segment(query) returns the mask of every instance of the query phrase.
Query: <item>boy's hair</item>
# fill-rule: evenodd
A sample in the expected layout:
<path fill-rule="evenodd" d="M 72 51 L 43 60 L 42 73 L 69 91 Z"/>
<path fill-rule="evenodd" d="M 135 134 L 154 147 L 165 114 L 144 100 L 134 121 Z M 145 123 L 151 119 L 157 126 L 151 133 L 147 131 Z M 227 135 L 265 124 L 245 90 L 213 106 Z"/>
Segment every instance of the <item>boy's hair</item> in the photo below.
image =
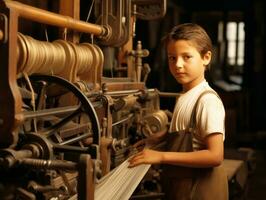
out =
<path fill-rule="evenodd" d="M 202 57 L 209 51 L 213 52 L 212 51 L 212 43 L 210 38 L 204 29 L 200 26 L 196 24 L 190 23 L 185 23 L 176 26 L 172 28 L 172 29 L 163 39 L 164 42 L 166 46 L 171 40 L 177 41 L 178 40 L 184 40 L 191 41 L 195 46 L 198 51 Z"/>

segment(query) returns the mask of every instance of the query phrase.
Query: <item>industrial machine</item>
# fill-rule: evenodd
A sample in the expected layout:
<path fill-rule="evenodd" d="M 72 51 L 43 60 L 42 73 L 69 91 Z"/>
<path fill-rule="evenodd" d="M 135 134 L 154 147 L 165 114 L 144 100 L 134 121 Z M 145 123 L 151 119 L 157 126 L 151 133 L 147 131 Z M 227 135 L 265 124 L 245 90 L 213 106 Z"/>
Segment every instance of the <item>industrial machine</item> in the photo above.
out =
<path fill-rule="evenodd" d="M 99 179 L 121 164 L 134 150 L 131 146 L 138 140 L 165 129 L 168 123 L 168 117 L 166 112 L 160 109 L 160 96 L 167 95 L 145 85 L 150 69 L 148 64 L 142 62 L 143 57 L 147 57 L 150 52 L 142 47 L 141 41 L 134 42 L 135 26 L 137 19 L 152 20 L 163 17 L 166 11 L 166 0 L 98 0 L 88 1 L 91 5 L 87 21 L 80 20 L 80 10 L 81 2 L 77 0 L 62 0 L 57 2 L 57 9 L 49 11 L 42 7 L 35 7 L 37 1 L 20 1 L 2 0 L 0 4 L 0 195 L 2 200 L 55 200 L 76 199 L 85 200 L 94 199 L 95 185 Z M 23 32 L 21 26 L 26 22 L 31 22 L 35 25 L 48 27 L 52 27 L 56 36 L 51 42 L 47 34 L 46 40 L 41 40 Z"/>

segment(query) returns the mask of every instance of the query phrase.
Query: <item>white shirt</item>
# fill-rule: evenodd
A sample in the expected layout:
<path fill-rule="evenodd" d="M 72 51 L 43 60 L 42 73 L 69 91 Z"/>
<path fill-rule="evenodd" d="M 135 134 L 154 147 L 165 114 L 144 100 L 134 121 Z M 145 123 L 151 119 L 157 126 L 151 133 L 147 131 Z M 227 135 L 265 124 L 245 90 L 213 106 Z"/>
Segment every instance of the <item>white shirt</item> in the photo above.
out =
<path fill-rule="evenodd" d="M 207 93 L 202 96 L 199 101 L 198 106 L 196 110 L 196 130 L 193 130 L 193 149 L 195 150 L 204 149 L 206 145 L 205 144 L 204 140 L 207 135 L 214 133 L 219 133 L 223 134 L 223 139 L 225 134 L 225 126 L 224 122 L 225 118 L 225 112 L 223 104 L 221 100 L 215 94 L 211 93 Z M 213 90 L 205 80 L 199 84 L 185 93 L 181 94 L 177 99 L 169 131 L 171 132 L 188 130 L 191 117 L 192 111 L 197 100 L 199 96 L 203 91 L 208 90 Z"/>

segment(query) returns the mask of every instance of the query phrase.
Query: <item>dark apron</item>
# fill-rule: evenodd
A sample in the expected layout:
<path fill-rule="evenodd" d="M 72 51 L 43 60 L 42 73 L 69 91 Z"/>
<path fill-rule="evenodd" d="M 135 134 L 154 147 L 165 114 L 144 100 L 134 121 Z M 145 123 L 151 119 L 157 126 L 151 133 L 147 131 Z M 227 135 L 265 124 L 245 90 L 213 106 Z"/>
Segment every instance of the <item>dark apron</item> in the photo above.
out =
<path fill-rule="evenodd" d="M 184 167 L 172 165 L 163 165 L 162 182 L 163 191 L 166 193 L 165 200 L 228 200 L 228 183 L 226 174 L 222 166 L 207 168 L 196 168 Z M 176 152 L 192 152 L 193 150 L 192 133 L 188 131 L 184 132 L 176 132 L 168 133 L 165 149 L 165 151 Z M 193 125 L 189 127 L 194 127 L 195 121 L 194 115 L 196 107 L 201 96 L 202 96 L 206 93 L 214 92 L 212 91 L 204 91 L 199 97 L 196 103 L 192 112 L 192 117 L 190 125 Z"/>

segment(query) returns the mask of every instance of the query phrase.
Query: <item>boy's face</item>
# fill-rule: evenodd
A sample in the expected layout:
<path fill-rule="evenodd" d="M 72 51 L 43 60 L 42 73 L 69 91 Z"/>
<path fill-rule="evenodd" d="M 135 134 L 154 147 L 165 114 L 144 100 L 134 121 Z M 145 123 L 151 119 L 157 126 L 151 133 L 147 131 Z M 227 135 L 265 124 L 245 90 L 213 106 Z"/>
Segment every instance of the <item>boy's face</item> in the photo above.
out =
<path fill-rule="evenodd" d="M 170 40 L 167 46 L 167 50 L 169 67 L 171 73 L 177 81 L 183 86 L 183 90 L 186 91 L 194 87 L 204 80 L 204 74 L 206 67 L 210 62 L 211 58 L 211 52 L 207 52 L 202 58 L 198 51 L 193 43 L 186 40 L 176 40 L 178 41 Z"/>

